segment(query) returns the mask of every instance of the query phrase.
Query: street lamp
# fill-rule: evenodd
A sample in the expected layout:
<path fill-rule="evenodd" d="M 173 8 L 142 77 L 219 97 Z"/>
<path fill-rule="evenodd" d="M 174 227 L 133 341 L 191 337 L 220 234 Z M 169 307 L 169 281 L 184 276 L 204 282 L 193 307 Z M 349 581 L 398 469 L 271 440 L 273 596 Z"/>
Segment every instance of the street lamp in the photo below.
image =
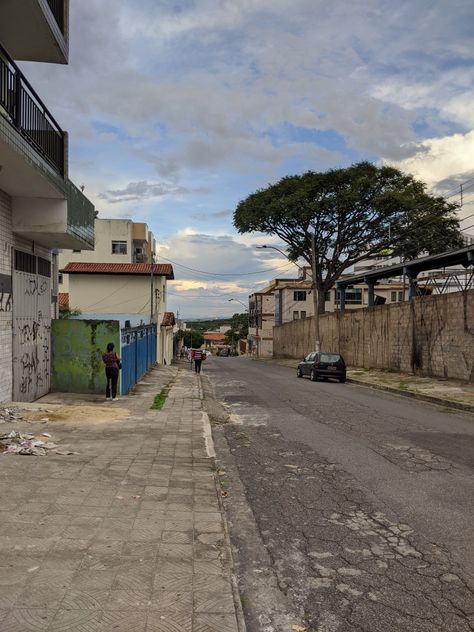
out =
<path fill-rule="evenodd" d="M 288 255 L 285 252 L 278 248 L 274 246 L 264 245 L 258 245 L 257 244 L 256 249 L 272 249 L 277 251 L 281 254 L 286 258 L 288 259 Z M 291 261 L 298 269 L 304 273 L 304 269 L 297 263 L 293 261 Z"/>
<path fill-rule="evenodd" d="M 238 299 L 232 298 L 228 299 L 229 302 L 234 301 L 239 303 L 243 306 L 246 311 L 248 311 L 248 309 L 244 303 Z"/>

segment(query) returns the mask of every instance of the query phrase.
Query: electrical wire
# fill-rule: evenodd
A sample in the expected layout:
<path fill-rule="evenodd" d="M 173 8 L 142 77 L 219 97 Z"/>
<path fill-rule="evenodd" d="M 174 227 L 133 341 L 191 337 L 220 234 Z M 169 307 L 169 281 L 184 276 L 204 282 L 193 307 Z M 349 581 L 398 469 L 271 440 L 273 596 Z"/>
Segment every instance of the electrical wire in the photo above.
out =
<path fill-rule="evenodd" d="M 213 273 L 196 269 L 173 261 L 167 258 L 160 254 L 159 258 L 163 259 L 177 266 L 191 271 L 197 273 L 217 277 L 234 277 L 249 276 L 259 274 L 263 274 L 266 272 L 282 269 L 282 267 L 267 268 L 262 270 L 255 271 L 242 273 L 237 272 L 235 273 Z"/>

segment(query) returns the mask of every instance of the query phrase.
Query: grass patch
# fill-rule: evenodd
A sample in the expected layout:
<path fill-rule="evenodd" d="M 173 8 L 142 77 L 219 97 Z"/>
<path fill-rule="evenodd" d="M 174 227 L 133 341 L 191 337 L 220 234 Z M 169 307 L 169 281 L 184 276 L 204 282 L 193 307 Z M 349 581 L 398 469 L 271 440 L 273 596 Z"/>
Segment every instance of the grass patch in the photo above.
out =
<path fill-rule="evenodd" d="M 163 388 L 160 393 L 155 396 L 153 403 L 150 409 L 153 410 L 161 410 L 167 398 L 169 389 L 167 388 Z"/>

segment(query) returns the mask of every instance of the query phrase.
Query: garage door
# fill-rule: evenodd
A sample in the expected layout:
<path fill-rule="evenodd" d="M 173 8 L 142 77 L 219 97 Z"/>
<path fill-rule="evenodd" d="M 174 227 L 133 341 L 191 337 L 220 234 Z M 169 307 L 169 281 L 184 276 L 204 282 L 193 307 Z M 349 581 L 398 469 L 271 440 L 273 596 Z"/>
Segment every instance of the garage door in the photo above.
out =
<path fill-rule="evenodd" d="M 51 291 L 51 265 L 50 261 L 30 253 L 15 250 L 14 255 L 13 288 L 13 395 L 15 401 L 32 401 L 49 392 L 50 386 Z"/>

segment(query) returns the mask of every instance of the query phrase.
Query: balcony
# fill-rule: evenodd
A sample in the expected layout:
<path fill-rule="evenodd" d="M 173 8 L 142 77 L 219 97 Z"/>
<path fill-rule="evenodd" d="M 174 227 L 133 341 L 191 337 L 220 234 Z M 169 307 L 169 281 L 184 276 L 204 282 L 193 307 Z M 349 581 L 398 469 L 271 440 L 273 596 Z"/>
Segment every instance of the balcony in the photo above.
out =
<path fill-rule="evenodd" d="M 34 61 L 64 64 L 68 63 L 68 22 L 69 0 L 0 0 L 0 42 L 7 48 L 14 59 L 22 61 Z"/>
<path fill-rule="evenodd" d="M 8 55 L 5 49 L 0 44 L 0 115 L 3 115 L 16 130 L 57 173 L 64 177 L 65 134 L 61 129 L 15 63 Z"/>
<path fill-rule="evenodd" d="M 47 0 L 48 5 L 51 11 L 62 34 L 64 35 L 65 29 L 64 31 L 65 21 L 65 8 L 63 0 Z"/>

